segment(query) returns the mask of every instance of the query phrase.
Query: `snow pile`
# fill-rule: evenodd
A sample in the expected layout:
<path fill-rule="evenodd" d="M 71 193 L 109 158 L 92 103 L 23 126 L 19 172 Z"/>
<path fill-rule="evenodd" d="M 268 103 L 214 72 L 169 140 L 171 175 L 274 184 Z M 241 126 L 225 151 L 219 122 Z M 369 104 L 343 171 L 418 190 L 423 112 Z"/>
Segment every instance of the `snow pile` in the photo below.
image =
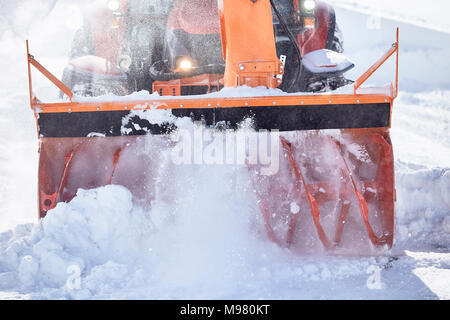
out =
<path fill-rule="evenodd" d="M 450 186 L 450 169 L 443 169 L 435 168 L 431 170 L 424 167 L 412 169 L 410 165 L 397 161 L 396 166 L 397 203 L 396 210 L 396 221 L 397 227 L 396 240 L 397 246 L 410 249 L 416 247 L 422 247 L 426 246 L 450 248 L 450 198 L 449 194 Z"/>
<path fill-rule="evenodd" d="M 0 271 L 8 270 L 14 272 L 15 276 L 22 286 L 27 287 L 43 286 L 48 287 L 60 287 L 66 283 L 70 266 L 77 266 L 81 271 L 101 266 L 111 261 L 133 264 L 133 257 L 137 257 L 146 237 L 141 230 L 151 229 L 150 222 L 142 211 L 133 209 L 130 192 L 124 188 L 115 186 L 108 186 L 94 191 L 86 191 L 80 190 L 77 197 L 69 204 L 60 203 L 39 225 L 23 225 L 16 228 L 13 234 L 9 233 L 3 234 L 3 238 L 13 236 L 0 248 Z"/>

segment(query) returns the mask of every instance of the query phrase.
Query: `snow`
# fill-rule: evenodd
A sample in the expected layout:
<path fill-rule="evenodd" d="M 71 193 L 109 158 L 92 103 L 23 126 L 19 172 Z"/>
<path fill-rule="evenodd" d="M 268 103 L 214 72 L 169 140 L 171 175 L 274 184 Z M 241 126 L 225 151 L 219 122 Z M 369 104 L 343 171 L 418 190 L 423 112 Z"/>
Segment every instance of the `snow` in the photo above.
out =
<path fill-rule="evenodd" d="M 434 0 L 425 2 L 421 0 L 398 0 L 394 1 L 386 0 L 326 0 L 331 4 L 340 8 L 348 9 L 362 13 L 371 17 L 367 24 L 376 26 L 379 18 L 386 18 L 404 23 L 413 24 L 421 27 L 443 32 L 450 33 L 450 24 L 447 11 L 448 1 L 444 0 Z"/>
<path fill-rule="evenodd" d="M 197 186 L 185 197 L 180 199 L 181 205 L 172 207 L 173 216 L 161 218 L 159 223 L 152 221 L 158 215 L 167 216 L 168 206 L 156 207 L 149 213 L 132 206 L 130 193 L 124 187 L 108 186 L 92 191 L 80 191 L 77 198 L 69 204 L 60 204 L 41 224 L 21 226 L 3 235 L 1 253 L 2 268 L 11 271 L 3 272 L 2 287 L 27 292 L 29 298 L 72 298 L 76 299 L 99 298 L 126 298 L 177 299 L 185 297 L 195 299 L 236 297 L 253 299 L 288 298 L 340 298 L 353 294 L 357 297 L 382 297 L 382 293 L 362 290 L 366 285 L 369 277 L 367 273 L 378 272 L 380 263 L 387 263 L 386 259 L 369 258 L 354 260 L 335 258 L 299 258 L 282 251 L 270 243 L 265 243 L 249 232 L 249 210 L 229 210 L 240 205 L 232 204 L 219 208 L 212 215 L 204 208 L 210 205 L 210 201 L 197 201 L 207 196 L 215 200 L 223 195 L 216 192 L 219 186 Z M 340 291 L 340 285 L 351 283 L 356 287 Z M 73 275 L 82 275 L 79 289 Z M 206 176 L 218 169 L 197 173 Z M 325 284 L 331 285 L 331 291 L 323 291 Z M 229 237 L 231 227 L 233 227 L 233 237 Z M 244 198 L 235 202 L 245 202 Z"/>
<path fill-rule="evenodd" d="M 59 204 L 43 221 L 37 222 L 36 194 L 37 176 L 37 143 L 34 117 L 28 106 L 24 39 L 26 34 L 41 62 L 58 76 L 62 73 L 79 12 L 78 7 L 71 1 L 24 0 L 16 2 L 0 1 L 1 70 L 0 91 L 0 299 L 316 299 L 450 299 L 450 134 L 450 89 L 448 53 L 450 46 L 449 24 L 446 16 L 450 5 L 442 0 L 422 1 L 402 1 L 336 0 L 338 22 L 344 34 L 346 54 L 357 66 L 348 74 L 355 79 L 386 51 L 394 40 L 395 27 L 400 25 L 400 93 L 395 105 L 391 135 L 394 145 L 397 195 L 396 214 L 396 242 L 391 254 L 397 258 L 381 257 L 352 258 L 330 257 L 299 257 L 272 244 L 261 230 L 257 202 L 250 188 L 246 170 L 238 166 L 178 166 L 168 170 L 177 183 L 165 184 L 169 191 L 160 193 L 149 212 L 133 202 L 129 190 L 119 186 L 107 186 L 94 190 L 80 190 L 73 202 Z M 217 93 L 224 96 L 279 95 L 279 90 L 241 88 Z M 43 100 L 54 100 L 58 92 L 45 80 L 34 73 L 36 90 Z M 369 80 L 368 85 L 383 85 L 393 79 L 393 63 L 382 69 Z M 152 114 L 150 119 L 155 122 L 166 121 L 168 114 Z M 123 99 L 149 99 L 147 91 Z M 291 202 L 291 210 L 298 213 L 298 204 Z M 74 19 L 62 19 L 65 13 L 73 14 Z M 135 114 L 145 117 L 150 116 L 136 109 Z"/>

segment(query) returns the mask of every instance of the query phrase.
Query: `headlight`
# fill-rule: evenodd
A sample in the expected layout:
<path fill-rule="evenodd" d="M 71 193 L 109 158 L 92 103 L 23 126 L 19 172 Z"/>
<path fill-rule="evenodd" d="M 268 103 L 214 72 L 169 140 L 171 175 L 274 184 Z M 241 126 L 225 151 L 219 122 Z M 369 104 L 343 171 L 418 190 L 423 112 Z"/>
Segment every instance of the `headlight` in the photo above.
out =
<path fill-rule="evenodd" d="M 316 6 L 316 1 L 314 0 L 304 0 L 303 4 L 303 8 L 307 11 L 311 11 L 315 10 Z"/>
<path fill-rule="evenodd" d="M 120 9 L 120 1 L 118 0 L 112 0 L 108 1 L 108 9 L 112 11 L 116 11 Z"/>
<path fill-rule="evenodd" d="M 193 65 L 192 61 L 188 58 L 187 58 L 184 57 L 179 60 L 178 61 L 177 65 L 178 69 L 180 69 L 184 71 L 188 71 L 188 70 L 192 69 Z"/>

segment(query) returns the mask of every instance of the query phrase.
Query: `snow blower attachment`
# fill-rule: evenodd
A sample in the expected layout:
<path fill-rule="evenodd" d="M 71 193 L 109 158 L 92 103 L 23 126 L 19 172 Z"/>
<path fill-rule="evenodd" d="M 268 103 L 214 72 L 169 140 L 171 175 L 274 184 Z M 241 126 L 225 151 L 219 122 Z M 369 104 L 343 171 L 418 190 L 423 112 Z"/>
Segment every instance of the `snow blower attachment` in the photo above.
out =
<path fill-rule="evenodd" d="M 307 10 L 303 2 L 294 1 L 296 14 L 292 23 L 286 21 L 276 1 L 252 0 L 221 0 L 219 4 L 219 26 L 224 64 L 222 70 L 211 65 L 202 71 L 197 59 L 180 60 L 180 56 L 173 55 L 173 70 L 169 61 L 153 64 L 152 90 L 163 95 L 138 101 L 77 98 L 71 88 L 54 77 L 28 52 L 31 106 L 36 116 L 40 146 L 39 175 L 39 211 L 42 218 L 59 203 L 71 201 L 79 188 L 88 189 L 111 184 L 125 185 L 142 204 L 150 206 L 155 192 L 150 186 L 158 184 L 155 172 L 160 159 L 156 150 L 167 144 L 163 138 L 177 130 L 175 122 L 151 121 L 141 113 L 151 116 L 155 110 L 166 110 L 175 118 L 187 117 L 213 128 L 226 122 L 226 128 L 236 129 L 246 119 L 250 118 L 254 130 L 268 130 L 280 133 L 279 170 L 271 175 L 261 174 L 261 165 L 248 165 L 256 199 L 268 237 L 280 246 L 299 253 L 325 252 L 343 254 L 370 253 L 379 248 L 389 248 L 393 245 L 395 193 L 392 144 L 389 135 L 393 102 L 397 95 L 398 76 L 390 86 L 381 88 L 361 88 L 362 84 L 390 57 L 396 53 L 398 74 L 398 39 L 386 54 L 350 86 L 333 93 L 283 94 L 251 97 L 234 97 L 203 95 L 169 97 L 164 95 L 181 94 L 206 83 L 208 90 L 239 86 L 277 88 L 289 91 L 302 87 L 305 73 L 317 80 L 320 76 L 334 79 L 353 66 L 343 58 L 339 64 L 324 63 L 313 57 L 339 54 L 326 49 L 305 50 L 312 42 L 305 40 L 305 35 L 320 27 L 319 15 L 309 0 Z M 41 72 L 69 98 L 67 102 L 47 103 L 39 101 L 33 94 L 31 83 L 31 65 Z M 296 63 L 286 64 L 286 55 L 277 53 L 285 49 L 295 58 Z M 172 35 L 184 31 L 172 21 Z M 189 0 L 191 9 L 194 3 L 204 6 L 208 1 Z M 279 32 L 284 32 L 283 45 L 278 47 Z M 153 138 L 151 147 L 144 138 L 149 135 Z M 191 67 L 197 68 L 197 73 L 188 72 Z M 174 8 L 184 1 L 175 1 Z M 296 37 L 292 25 L 297 26 Z"/>

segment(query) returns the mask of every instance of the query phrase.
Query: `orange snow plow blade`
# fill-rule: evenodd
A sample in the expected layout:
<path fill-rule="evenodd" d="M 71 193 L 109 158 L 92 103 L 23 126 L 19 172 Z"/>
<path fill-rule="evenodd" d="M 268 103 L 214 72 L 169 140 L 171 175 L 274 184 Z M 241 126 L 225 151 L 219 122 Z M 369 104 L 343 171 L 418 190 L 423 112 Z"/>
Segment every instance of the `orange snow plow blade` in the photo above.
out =
<path fill-rule="evenodd" d="M 94 100 L 74 101 L 72 91 L 53 76 L 28 53 L 31 107 L 36 116 L 40 145 L 39 180 L 39 215 L 43 217 L 60 202 L 69 202 L 80 188 L 89 189 L 112 184 L 122 185 L 130 189 L 136 201 L 149 208 L 155 196 L 155 185 L 159 183 L 156 173 L 160 160 L 158 150 L 172 147 L 165 137 L 177 131 L 176 123 L 168 121 L 150 121 L 143 113 L 150 115 L 156 110 L 166 110 L 175 118 L 189 118 L 193 121 L 201 121 L 214 131 L 225 123 L 227 129 L 238 129 L 244 120 L 250 118 L 254 131 L 265 130 L 279 133 L 279 169 L 271 174 L 262 174 L 262 165 L 248 164 L 248 170 L 268 238 L 280 246 L 298 253 L 372 254 L 378 250 L 392 247 L 394 234 L 394 208 L 395 194 L 392 144 L 389 135 L 393 103 L 397 95 L 397 79 L 385 90 L 372 91 L 360 87 L 387 59 L 396 53 L 398 67 L 398 30 L 397 40 L 389 51 L 355 82 L 353 90 L 347 94 L 299 94 L 253 97 L 216 97 L 206 96 L 155 98 L 150 100 L 132 101 L 125 100 L 109 101 Z M 277 87 L 277 74 L 281 74 L 279 59 L 266 55 L 264 64 L 247 55 L 261 54 L 265 50 L 249 45 L 251 52 L 245 53 L 233 48 L 246 37 L 241 27 L 238 39 L 234 39 L 236 21 L 227 21 L 227 8 L 234 2 L 224 0 L 221 13 L 223 42 L 227 65 L 223 81 L 226 87 L 243 85 Z M 33 96 L 31 81 L 31 66 L 35 67 L 68 96 L 71 101 L 55 103 L 43 103 Z M 249 10 L 268 4 L 248 2 Z M 268 30 L 272 30 L 271 14 L 266 20 Z M 267 48 L 266 39 L 261 39 L 261 48 Z M 253 74 L 248 69 L 258 69 Z M 235 61 L 246 61 L 240 64 Z"/>

